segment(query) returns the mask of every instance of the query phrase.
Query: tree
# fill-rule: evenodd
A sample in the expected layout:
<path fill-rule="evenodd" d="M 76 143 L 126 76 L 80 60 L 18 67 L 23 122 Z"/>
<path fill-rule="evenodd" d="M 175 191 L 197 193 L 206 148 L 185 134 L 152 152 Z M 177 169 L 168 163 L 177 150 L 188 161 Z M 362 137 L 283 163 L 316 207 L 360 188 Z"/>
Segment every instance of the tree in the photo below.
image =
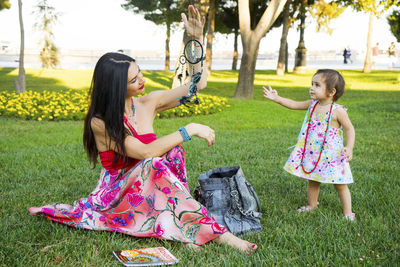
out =
<path fill-rule="evenodd" d="M 288 0 L 284 8 L 283 14 L 282 33 L 280 43 L 280 47 L 276 72 L 277 75 L 283 75 L 284 73 L 284 66 L 287 71 L 288 46 L 287 39 L 287 38 L 290 26 L 290 8 L 291 0 Z"/>
<path fill-rule="evenodd" d="M 11 6 L 9 2 L 9 0 L 0 0 L 0 10 L 7 9 L 9 9 Z"/>
<path fill-rule="evenodd" d="M 232 66 L 232 70 L 236 70 L 237 63 L 238 57 L 238 48 L 239 24 L 238 7 L 237 0 L 227 0 L 223 1 L 219 0 L 219 5 L 217 9 L 216 22 L 216 31 L 217 31 L 223 34 L 234 34 L 234 45 Z M 261 18 L 264 12 L 268 5 L 267 1 L 261 0 L 250 0 L 249 5 L 250 13 L 252 14 L 251 25 L 250 27 L 253 29 Z M 282 22 L 283 21 L 278 18 L 271 27 L 279 27 Z"/>
<path fill-rule="evenodd" d="M 399 43 L 400 41 L 400 10 L 394 10 L 388 17 L 387 19 L 390 26 L 391 31 L 396 38 Z"/>
<path fill-rule="evenodd" d="M 170 47 L 169 49 L 171 30 L 175 23 L 181 21 L 181 13 L 183 12 L 182 8 L 181 1 L 177 0 L 145 0 L 147 1 L 139 0 L 125 0 L 125 3 L 121 5 L 124 9 L 133 11 L 136 14 L 144 14 L 144 19 L 151 21 L 157 25 L 166 25 L 165 55 L 165 70 L 170 70 Z"/>
<path fill-rule="evenodd" d="M 22 1 L 18 0 L 19 15 L 20 33 L 21 38 L 20 47 L 19 68 L 19 72 L 18 76 L 14 81 L 15 89 L 17 93 L 22 93 L 26 91 L 25 71 L 24 68 L 24 31 L 22 13 Z"/>
<path fill-rule="evenodd" d="M 238 4 L 239 16 L 239 23 L 243 50 L 240 67 L 238 81 L 235 94 L 235 98 L 253 98 L 253 86 L 256 62 L 261 39 L 271 27 L 283 9 L 283 8 L 287 0 L 271 0 L 268 5 L 261 18 L 253 30 L 251 27 L 251 18 L 249 6 L 249 0 L 239 0 Z"/>
<path fill-rule="evenodd" d="M 369 13 L 368 35 L 367 40 L 367 46 L 365 59 L 364 64 L 363 73 L 370 73 L 372 64 L 372 48 L 371 43 L 372 45 L 373 23 L 375 17 L 382 15 L 383 12 L 393 6 L 397 6 L 400 4 L 400 0 L 360 0 L 356 1 L 348 0 L 338 0 L 334 2 L 337 2 L 343 5 L 352 7 L 355 11 L 363 11 Z"/>
<path fill-rule="evenodd" d="M 217 4 L 218 0 L 209 0 L 209 6 L 207 20 L 208 24 L 207 25 L 207 41 L 206 54 L 207 74 L 209 75 L 211 74 L 212 58 L 212 48 L 214 37 L 215 28 L 216 12 Z"/>
<path fill-rule="evenodd" d="M 346 8 L 347 7 L 341 7 L 336 3 L 329 0 L 318 0 L 309 8 L 309 12 L 312 17 L 316 20 L 317 26 L 317 32 L 324 31 L 328 33 L 328 34 L 332 34 L 333 30 L 329 25 L 332 19 L 336 19 L 337 18 L 343 13 Z"/>
<path fill-rule="evenodd" d="M 232 58 L 232 70 L 237 70 L 238 54 L 238 45 L 239 29 L 238 8 L 236 0 L 228 0 L 226 1 L 222 1 L 220 5 L 218 6 L 217 10 L 215 26 L 215 31 L 224 34 L 229 34 L 233 33 L 234 35 L 233 60 Z"/>
<path fill-rule="evenodd" d="M 305 20 L 308 13 L 317 23 L 317 31 L 325 31 L 331 34 L 332 30 L 329 26 L 330 21 L 336 18 L 344 11 L 344 7 L 339 8 L 337 3 L 332 2 L 328 0 L 288 0 L 282 13 L 283 19 L 283 24 L 281 42 L 277 67 L 276 71 L 277 75 L 284 75 L 283 67 L 287 73 L 287 60 L 288 56 L 286 51 L 288 50 L 287 43 L 287 38 L 288 32 L 291 26 L 296 20 L 300 21 L 299 30 L 300 28 L 300 38 L 298 47 L 296 50 L 296 63 L 297 71 L 301 70 L 301 66 L 305 66 L 306 49 L 304 43 L 304 36 Z"/>
<path fill-rule="evenodd" d="M 40 59 L 42 64 L 42 68 L 55 68 L 59 64 L 59 60 L 58 49 L 55 44 L 54 39 L 53 26 L 57 23 L 60 13 L 56 12 L 55 8 L 49 5 L 48 0 L 41 0 L 36 7 L 36 11 L 37 21 L 34 25 L 34 28 L 42 33 L 42 38 L 40 41 L 40 45 L 42 49 L 40 53 Z"/>

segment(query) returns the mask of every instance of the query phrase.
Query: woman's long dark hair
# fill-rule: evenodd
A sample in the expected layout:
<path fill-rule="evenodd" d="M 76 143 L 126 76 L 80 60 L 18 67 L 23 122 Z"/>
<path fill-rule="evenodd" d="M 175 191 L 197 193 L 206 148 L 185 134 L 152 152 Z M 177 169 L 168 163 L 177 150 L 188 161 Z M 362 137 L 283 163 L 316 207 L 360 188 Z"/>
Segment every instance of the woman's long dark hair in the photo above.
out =
<path fill-rule="evenodd" d="M 124 141 L 127 134 L 127 130 L 124 126 L 123 117 L 124 112 L 127 87 L 128 74 L 128 70 L 130 63 L 136 60 L 126 55 L 118 53 L 107 53 L 98 60 L 95 68 L 89 92 L 90 103 L 88 111 L 85 118 L 84 125 L 83 142 L 85 150 L 88 155 L 89 161 L 93 164 L 93 168 L 96 166 L 98 153 L 91 125 L 92 118 L 96 117 L 104 121 L 105 125 L 105 129 L 110 139 L 108 141 L 114 140 L 116 144 L 116 148 L 125 160 L 127 158 L 124 146 Z M 114 164 L 117 158 L 115 153 Z M 109 149 L 114 149 L 110 147 Z"/>

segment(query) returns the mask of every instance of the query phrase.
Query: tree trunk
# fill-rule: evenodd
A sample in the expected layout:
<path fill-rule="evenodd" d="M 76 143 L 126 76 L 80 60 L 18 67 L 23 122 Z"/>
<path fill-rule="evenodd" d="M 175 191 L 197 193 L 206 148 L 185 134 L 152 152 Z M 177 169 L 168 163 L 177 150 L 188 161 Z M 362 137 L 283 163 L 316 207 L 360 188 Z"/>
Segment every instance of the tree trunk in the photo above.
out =
<path fill-rule="evenodd" d="M 249 6 L 249 0 L 238 0 L 239 21 L 240 31 L 243 49 L 243 52 L 240 67 L 238 81 L 235 94 L 235 98 L 253 98 L 253 86 L 256 62 L 258 54 L 258 50 L 260 41 L 265 35 L 281 12 L 287 0 L 271 0 L 254 30 L 251 30 L 250 20 L 251 21 Z"/>
<path fill-rule="evenodd" d="M 215 0 L 210 0 L 209 4 L 208 15 L 208 23 L 207 40 L 206 57 L 207 71 L 207 75 L 211 75 L 212 59 L 212 47 L 214 35 L 215 27 L 215 23 L 216 5 Z"/>
<path fill-rule="evenodd" d="M 280 47 L 278 61 L 276 72 L 276 74 L 280 76 L 284 75 L 284 68 L 286 61 L 287 39 L 289 28 L 289 12 L 290 2 L 292 1 L 288 1 L 285 6 L 284 11 L 283 17 L 282 34 L 280 43 Z"/>
<path fill-rule="evenodd" d="M 238 29 L 235 29 L 234 34 L 234 48 L 233 57 L 232 66 L 232 70 L 237 70 L 238 54 L 238 36 L 239 34 Z"/>
<path fill-rule="evenodd" d="M 259 46 L 259 42 L 251 42 L 250 40 L 249 49 L 243 49 L 243 53 L 240 66 L 239 75 L 236 91 L 234 97 L 237 98 L 248 98 L 253 99 L 253 86 L 254 81 L 255 69 L 258 53 Z"/>
<path fill-rule="evenodd" d="M 306 54 L 307 50 L 305 47 L 304 35 L 305 31 L 305 20 L 306 16 L 305 3 L 304 1 L 301 2 L 300 13 L 300 22 L 301 20 L 300 27 L 300 38 L 298 46 L 296 50 L 295 63 L 294 73 L 305 73 L 306 59 Z"/>
<path fill-rule="evenodd" d="M 170 40 L 171 27 L 170 23 L 167 22 L 166 26 L 167 28 L 167 34 L 165 46 L 165 70 L 169 70 L 170 68 L 170 46 L 169 48 Z"/>
<path fill-rule="evenodd" d="M 369 21 L 368 33 L 367 42 L 367 47 L 365 60 L 364 64 L 363 73 L 370 73 L 371 71 L 371 47 L 373 30 L 373 26 L 374 16 L 373 12 L 370 12 Z"/>
<path fill-rule="evenodd" d="M 286 42 L 286 43 L 285 47 L 286 45 L 285 58 L 285 73 L 288 73 L 288 60 L 289 54 L 288 50 L 289 52 L 288 46 L 288 42 Z"/>
<path fill-rule="evenodd" d="M 20 31 L 21 39 L 20 47 L 19 68 L 19 72 L 18 76 L 14 81 L 15 89 L 17 93 L 22 93 L 26 91 L 25 71 L 24 68 L 24 31 L 22 15 L 22 4 L 21 0 L 18 0 L 19 14 Z"/>

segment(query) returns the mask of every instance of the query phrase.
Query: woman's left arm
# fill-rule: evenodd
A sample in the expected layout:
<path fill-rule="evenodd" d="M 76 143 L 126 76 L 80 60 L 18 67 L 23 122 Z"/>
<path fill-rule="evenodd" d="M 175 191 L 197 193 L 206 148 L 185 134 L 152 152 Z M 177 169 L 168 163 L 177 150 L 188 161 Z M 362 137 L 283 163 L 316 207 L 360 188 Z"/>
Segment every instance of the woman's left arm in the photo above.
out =
<path fill-rule="evenodd" d="M 180 99 L 184 96 L 188 95 L 190 86 L 191 86 L 191 82 L 187 83 L 170 90 L 164 90 L 154 91 L 148 94 L 148 98 L 154 103 L 156 113 L 176 107 L 180 105 Z M 198 92 L 199 91 L 205 88 L 207 84 L 207 71 L 203 68 L 200 81 L 196 84 Z M 206 66 L 205 61 L 204 61 L 202 66 Z M 198 63 L 194 65 L 199 65 L 202 63 Z M 198 69 L 194 69 L 195 71 Z"/>
<path fill-rule="evenodd" d="M 337 113 L 337 118 L 339 123 L 343 128 L 346 135 L 346 146 L 342 150 L 346 153 L 346 157 L 347 161 L 351 161 L 352 159 L 353 150 L 355 141 L 355 131 L 354 127 L 351 122 L 347 113 L 345 109 L 339 108 Z"/>
<path fill-rule="evenodd" d="M 184 96 L 188 95 L 191 82 L 185 84 L 171 90 L 155 91 L 148 95 L 148 100 L 154 103 L 155 110 L 157 113 L 162 111 L 176 107 L 180 104 L 179 100 Z M 182 13 L 182 19 L 185 26 L 186 33 L 187 33 L 184 41 L 185 45 L 188 41 L 195 40 L 203 44 L 203 29 L 205 22 L 205 17 L 201 17 L 199 10 L 190 5 L 188 9 L 188 19 L 184 13 Z M 205 60 L 204 60 L 192 65 L 188 62 L 189 66 L 188 69 L 191 76 L 192 77 L 198 73 L 201 73 L 201 77 L 197 84 L 197 90 L 199 91 L 205 88 L 207 84 L 207 73 L 205 69 L 206 64 Z"/>

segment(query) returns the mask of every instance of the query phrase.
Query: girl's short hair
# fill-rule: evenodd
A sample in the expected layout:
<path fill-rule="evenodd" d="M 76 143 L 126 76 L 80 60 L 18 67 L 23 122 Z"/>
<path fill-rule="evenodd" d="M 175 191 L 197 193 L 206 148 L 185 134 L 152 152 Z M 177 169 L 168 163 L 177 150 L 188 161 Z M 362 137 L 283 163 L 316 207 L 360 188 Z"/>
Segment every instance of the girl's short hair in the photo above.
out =
<path fill-rule="evenodd" d="M 314 75 L 314 76 L 320 74 L 324 77 L 324 79 L 326 86 L 327 90 L 331 92 L 334 89 L 336 89 L 336 92 L 334 96 L 333 95 L 333 100 L 336 101 L 343 95 L 345 88 L 345 83 L 344 79 L 341 74 L 337 71 L 332 69 L 319 69 Z"/>

